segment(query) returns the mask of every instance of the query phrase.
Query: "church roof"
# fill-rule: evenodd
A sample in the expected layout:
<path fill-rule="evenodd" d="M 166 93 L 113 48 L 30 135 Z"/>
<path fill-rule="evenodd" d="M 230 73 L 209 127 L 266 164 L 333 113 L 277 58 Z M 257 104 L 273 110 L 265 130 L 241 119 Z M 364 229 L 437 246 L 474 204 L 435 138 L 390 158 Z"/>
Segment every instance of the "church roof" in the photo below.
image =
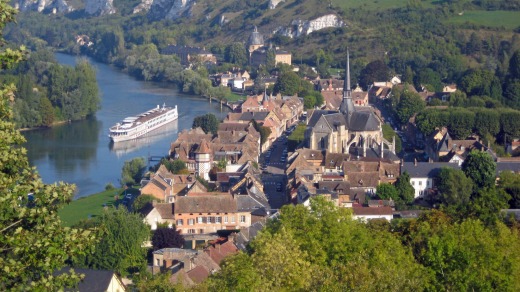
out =
<path fill-rule="evenodd" d="M 312 113 L 307 126 L 314 127 L 323 114 L 324 115 L 325 115 L 337 113 L 336 111 L 322 110 L 316 110 L 312 112 Z"/>
<path fill-rule="evenodd" d="M 378 119 L 374 113 L 370 112 L 358 111 L 354 111 L 350 119 L 349 129 L 355 131 L 375 131 L 380 129 L 380 123 Z"/>
<path fill-rule="evenodd" d="M 256 25 L 255 27 L 249 38 L 248 43 L 250 45 L 264 45 L 264 39 L 262 34 L 258 32 Z"/>

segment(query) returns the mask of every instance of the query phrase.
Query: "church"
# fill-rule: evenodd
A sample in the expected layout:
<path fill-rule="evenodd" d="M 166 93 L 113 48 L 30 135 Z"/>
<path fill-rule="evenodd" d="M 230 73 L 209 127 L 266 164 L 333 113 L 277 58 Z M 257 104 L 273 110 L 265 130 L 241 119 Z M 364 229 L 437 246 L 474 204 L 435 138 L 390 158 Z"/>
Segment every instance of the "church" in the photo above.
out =
<path fill-rule="evenodd" d="M 323 150 L 329 153 L 342 153 L 365 157 L 372 153 L 381 158 L 387 153 L 395 154 L 395 141 L 389 142 L 383 138 L 381 118 L 373 111 L 372 107 L 367 107 L 355 106 L 352 100 L 352 94 L 350 80 L 349 53 L 347 51 L 347 63 L 342 102 L 338 111 L 322 110 L 315 110 L 308 116 L 305 134 L 306 146 L 313 150 Z"/>

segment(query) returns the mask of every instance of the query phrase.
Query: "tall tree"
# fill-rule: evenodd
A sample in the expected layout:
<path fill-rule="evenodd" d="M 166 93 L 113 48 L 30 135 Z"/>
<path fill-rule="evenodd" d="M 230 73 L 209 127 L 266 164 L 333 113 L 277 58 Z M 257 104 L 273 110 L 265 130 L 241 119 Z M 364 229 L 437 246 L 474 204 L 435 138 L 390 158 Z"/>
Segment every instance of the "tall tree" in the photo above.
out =
<path fill-rule="evenodd" d="M 146 168 L 146 163 L 144 157 L 140 157 L 127 161 L 125 161 L 122 170 L 122 177 L 121 182 L 124 184 L 134 184 L 138 183 L 141 179 Z"/>
<path fill-rule="evenodd" d="M 413 187 L 410 183 L 410 178 L 409 173 L 405 172 L 396 180 L 395 185 L 395 187 L 397 190 L 401 202 L 407 204 L 411 203 L 414 200 L 415 196 L 415 191 Z"/>
<path fill-rule="evenodd" d="M 295 72 L 289 71 L 281 74 L 278 78 L 275 84 L 274 90 L 276 93 L 280 93 L 283 95 L 293 95 L 298 93 L 301 89 L 301 82 L 302 82 L 300 78 Z"/>
<path fill-rule="evenodd" d="M 241 66 L 245 65 L 248 63 L 248 59 L 247 54 L 245 47 L 242 43 L 236 42 L 229 45 L 226 50 L 225 59 L 227 62 Z"/>
<path fill-rule="evenodd" d="M 395 111 L 400 123 L 404 125 L 404 124 L 408 123 L 409 119 L 415 114 L 419 112 L 425 108 L 425 103 L 423 99 L 416 93 L 408 91 L 404 91 L 401 95 Z"/>
<path fill-rule="evenodd" d="M 396 201 L 394 200 L 399 200 L 399 195 L 397 190 L 394 185 L 393 185 L 389 183 L 382 183 L 377 186 L 376 192 L 377 196 L 381 199 L 390 199 Z"/>
<path fill-rule="evenodd" d="M 124 208 L 106 210 L 98 220 L 98 223 L 101 227 L 100 242 L 96 245 L 94 253 L 86 257 L 85 264 L 91 268 L 113 270 L 122 275 L 126 275 L 132 270 L 143 268 L 146 263 L 146 256 L 145 249 L 142 247 L 144 242 L 149 239 L 150 233 L 149 227 L 143 222 L 143 218 L 138 214 L 130 213 Z M 77 262 L 81 265 L 83 263 Z"/>
<path fill-rule="evenodd" d="M 462 169 L 467 177 L 471 178 L 478 188 L 483 188 L 490 187 L 494 186 L 496 179 L 496 164 L 488 153 L 474 150 L 469 153 L 462 165 Z"/>
<path fill-rule="evenodd" d="M 367 89 L 369 85 L 376 81 L 387 81 L 390 76 L 389 68 L 387 66 L 384 62 L 380 60 L 376 60 L 366 65 L 366 67 L 361 71 L 360 76 L 360 84 L 363 88 Z"/>
<path fill-rule="evenodd" d="M 65 184 L 45 185 L 35 170 L 30 167 L 23 144 L 26 139 L 14 128 L 12 112 L 10 106 L 15 98 L 15 89 L 13 85 L 3 84 L 0 90 L 0 137 L 0 215 L 0 275 L 0 289 L 6 291 L 49 290 L 57 290 L 73 286 L 80 280 L 81 276 L 71 271 L 57 276 L 52 274 L 65 266 L 67 261 L 88 252 L 95 241 L 90 231 L 64 228 L 57 212 L 60 207 L 71 200 L 74 192 L 74 186 Z M 10 68 L 23 58 L 23 47 L 22 50 L 11 49 L 0 52 L 0 69 Z M 0 3 L 0 32 L 7 23 L 13 21 L 16 11 L 3 0 Z M 4 44 L 2 35 L 0 35 L 0 42 Z"/>
<path fill-rule="evenodd" d="M 509 63 L 508 74 L 509 72 L 509 77 L 513 79 L 519 79 L 520 81 L 520 50 L 517 50 L 512 56 L 510 59 Z"/>
<path fill-rule="evenodd" d="M 216 134 L 220 123 L 216 116 L 213 114 L 209 113 L 204 115 L 195 117 L 193 121 L 192 128 L 194 128 L 201 127 L 204 132 L 210 134 L 208 133 Z"/>
<path fill-rule="evenodd" d="M 152 245 L 155 251 L 164 248 L 181 248 L 184 244 L 184 238 L 175 228 L 161 227 L 154 231 L 152 238 Z"/>

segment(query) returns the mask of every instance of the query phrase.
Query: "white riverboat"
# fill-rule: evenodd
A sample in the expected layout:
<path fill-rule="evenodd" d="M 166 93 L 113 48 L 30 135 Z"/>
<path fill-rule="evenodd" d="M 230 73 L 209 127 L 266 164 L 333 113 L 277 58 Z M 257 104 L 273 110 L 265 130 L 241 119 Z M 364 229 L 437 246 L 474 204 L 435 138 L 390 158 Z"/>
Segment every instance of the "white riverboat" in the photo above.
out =
<path fill-rule="evenodd" d="M 162 109 L 159 105 L 155 108 L 135 116 L 127 117 L 122 121 L 113 126 L 109 130 L 109 136 L 113 142 L 125 141 L 137 138 L 172 121 L 178 119 L 178 115 L 177 106 L 173 107 L 167 107 L 163 104 Z"/>

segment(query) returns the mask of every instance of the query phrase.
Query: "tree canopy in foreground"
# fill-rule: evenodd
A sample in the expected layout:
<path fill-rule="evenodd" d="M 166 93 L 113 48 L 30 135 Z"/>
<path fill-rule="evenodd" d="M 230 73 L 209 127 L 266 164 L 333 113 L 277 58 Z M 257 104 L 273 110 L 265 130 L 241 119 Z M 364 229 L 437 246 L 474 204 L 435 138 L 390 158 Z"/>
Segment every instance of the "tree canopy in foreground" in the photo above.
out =
<path fill-rule="evenodd" d="M 23 137 L 15 128 L 11 106 L 15 98 L 15 89 L 13 85 L 2 84 L 0 91 L 0 226 L 0 290 L 5 291 L 17 290 L 22 291 L 30 290 L 55 291 L 62 289 L 66 286 L 72 286 L 80 280 L 81 275 L 71 272 L 58 275 L 52 275 L 58 270 L 64 267 L 67 261 L 88 251 L 93 244 L 94 238 L 90 231 L 74 229 L 63 227 L 57 212 L 59 208 L 72 199 L 74 189 L 74 185 L 60 184 L 45 185 L 34 168 L 30 167 L 26 154 L 26 150 L 20 146 L 26 141 Z M 21 51 L 8 49 L 0 53 L 0 59 L 2 70 L 21 60 L 22 55 Z M 2 0 L 0 4 L 0 30 L 4 28 L 5 24 L 13 20 L 15 11 Z"/>

